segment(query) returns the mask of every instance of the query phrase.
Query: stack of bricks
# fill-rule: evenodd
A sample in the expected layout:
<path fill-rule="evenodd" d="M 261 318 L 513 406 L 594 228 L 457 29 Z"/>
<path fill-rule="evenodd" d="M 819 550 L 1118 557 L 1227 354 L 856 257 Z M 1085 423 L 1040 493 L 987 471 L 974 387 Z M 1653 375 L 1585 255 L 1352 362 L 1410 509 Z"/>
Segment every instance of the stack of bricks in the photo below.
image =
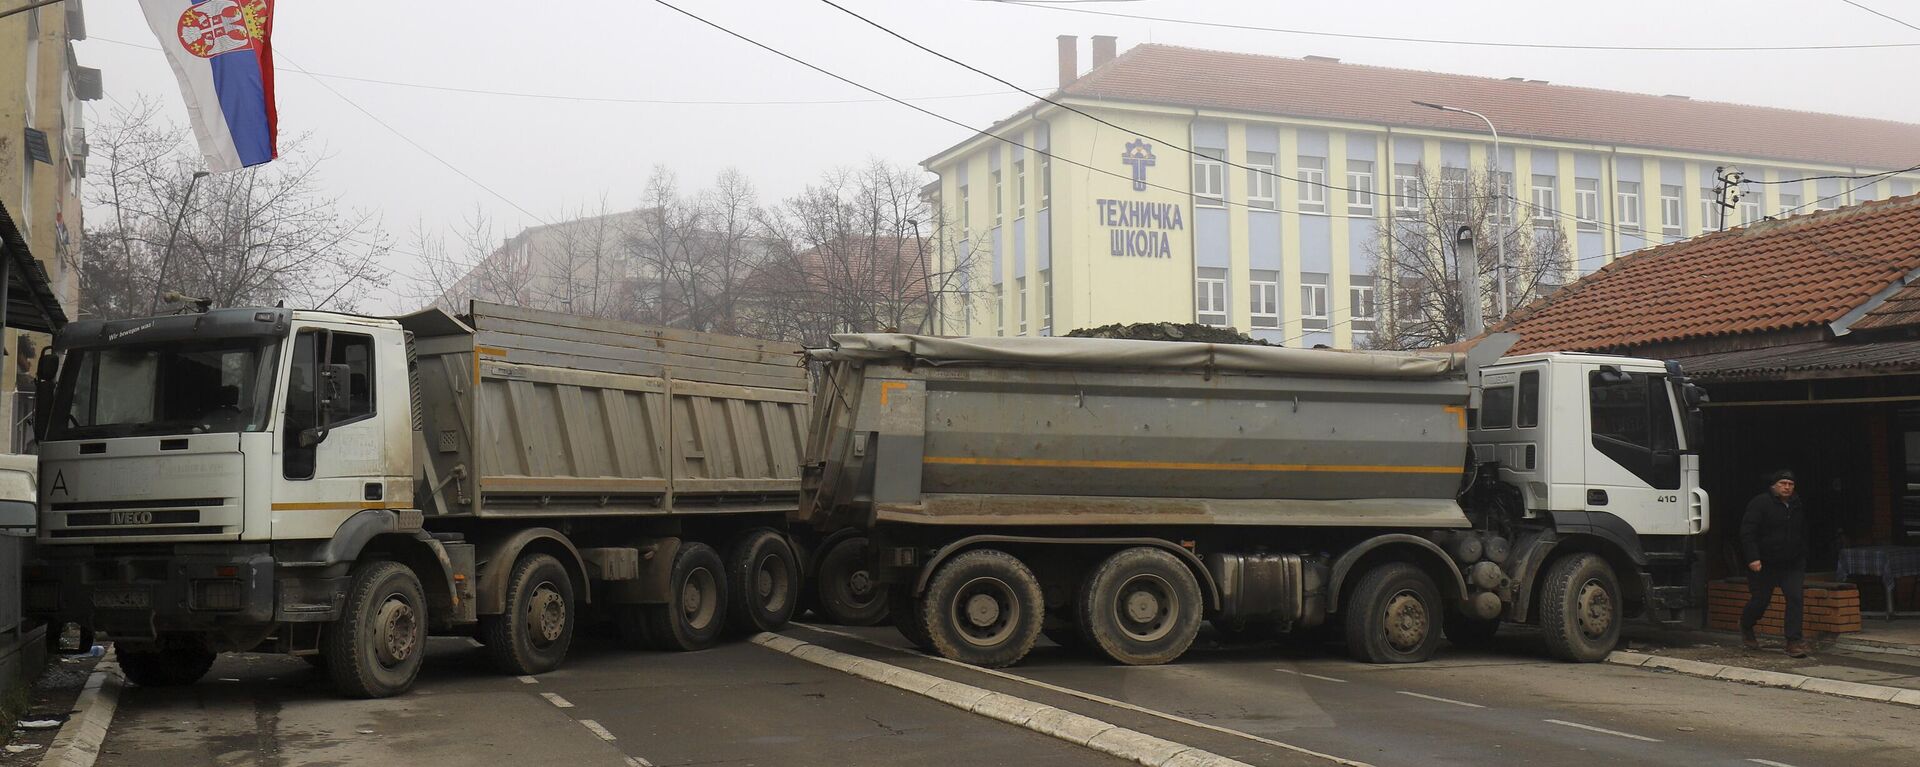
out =
<path fill-rule="evenodd" d="M 1803 619 L 1803 631 L 1809 634 L 1822 633 L 1832 634 L 1858 632 L 1861 628 L 1859 592 L 1852 583 L 1809 582 L 1805 586 L 1805 607 Z M 1745 578 L 1730 578 L 1708 584 L 1709 627 L 1716 630 L 1738 631 L 1742 612 L 1750 595 Z M 1758 634 L 1777 636 L 1783 635 L 1785 605 L 1783 597 L 1776 591 L 1765 615 L 1755 628 Z"/>

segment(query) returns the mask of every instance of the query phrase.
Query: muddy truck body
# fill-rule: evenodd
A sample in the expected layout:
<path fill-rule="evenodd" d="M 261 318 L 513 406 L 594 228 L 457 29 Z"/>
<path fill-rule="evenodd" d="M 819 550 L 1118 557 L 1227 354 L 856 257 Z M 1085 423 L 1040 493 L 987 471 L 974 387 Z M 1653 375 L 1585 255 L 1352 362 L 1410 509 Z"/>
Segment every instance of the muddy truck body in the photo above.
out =
<path fill-rule="evenodd" d="M 306 657 L 350 696 L 391 696 L 412 686 L 429 633 L 474 636 L 507 674 L 537 674 L 558 667 L 583 619 L 612 621 L 626 641 L 663 650 L 711 646 L 726 626 L 758 631 L 781 626 L 797 604 L 800 572 L 787 528 L 796 504 L 809 397 L 796 346 L 477 303 L 459 319 L 436 309 L 395 319 L 268 308 L 69 324 L 44 364 L 38 554 L 24 574 L 27 609 L 51 621 L 77 623 L 111 636 L 128 676 L 145 685 L 194 682 L 221 651 L 276 651 Z"/>
<path fill-rule="evenodd" d="M 1512 339 L 1496 335 L 1467 354 L 1416 354 L 1075 338 L 954 339 L 873 334 L 836 336 L 832 347 L 809 352 L 821 368 L 806 456 L 801 512 L 815 527 L 862 529 L 870 546 L 869 564 L 902 634 L 920 646 L 952 659 L 993 667 L 1018 662 L 1042 635 L 1129 665 L 1170 662 L 1188 648 L 1205 620 L 1228 634 L 1337 631 L 1354 657 L 1374 663 L 1428 659 L 1443 635 L 1460 644 L 1485 641 L 1505 622 L 1538 624 L 1556 656 L 1593 662 L 1612 650 L 1624 621 L 1637 615 L 1672 619 L 1688 602 L 1695 538 L 1706 529 L 1708 500 L 1698 486 L 1697 405 L 1704 396 L 1674 368 L 1657 361 L 1585 354 L 1540 354 L 1497 359 Z"/>

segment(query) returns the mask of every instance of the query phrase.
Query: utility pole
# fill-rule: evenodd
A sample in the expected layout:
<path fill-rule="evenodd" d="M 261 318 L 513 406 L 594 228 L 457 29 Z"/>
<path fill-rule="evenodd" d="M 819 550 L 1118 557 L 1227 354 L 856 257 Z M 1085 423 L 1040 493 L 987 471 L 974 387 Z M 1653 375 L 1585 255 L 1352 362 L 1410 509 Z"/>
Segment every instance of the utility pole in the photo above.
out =
<path fill-rule="evenodd" d="M 1739 187 L 1745 177 L 1737 167 L 1717 166 L 1715 170 L 1716 185 L 1713 190 L 1716 198 L 1715 203 L 1720 215 L 1718 231 L 1725 231 L 1729 214 L 1737 205 L 1740 199 L 1744 196 Z"/>
<path fill-rule="evenodd" d="M 1462 317 L 1463 341 L 1482 335 L 1484 328 L 1481 303 L 1478 293 L 1481 282 L 1478 273 L 1478 255 L 1472 227 L 1463 225 L 1458 228 L 1455 237 L 1455 247 L 1456 269 L 1459 286 Z"/>
<path fill-rule="evenodd" d="M 1498 293 L 1496 307 L 1502 319 L 1509 313 L 1506 262 L 1504 249 L 1505 231 L 1505 216 L 1509 213 L 1508 200 L 1509 184 L 1501 183 L 1501 175 L 1504 171 L 1499 134 L 1491 119 L 1478 112 L 1461 108 L 1414 100 L 1413 104 L 1442 111 L 1466 114 L 1481 119 L 1489 129 L 1492 136 L 1492 181 L 1496 193 L 1493 230 L 1496 241 L 1496 283 Z"/>
<path fill-rule="evenodd" d="M 166 274 L 179 229 L 186 213 L 195 187 L 200 179 L 210 174 L 208 171 L 195 171 L 186 190 L 180 209 L 172 225 L 163 255 L 150 304 L 149 315 L 155 314 L 163 291 Z"/>

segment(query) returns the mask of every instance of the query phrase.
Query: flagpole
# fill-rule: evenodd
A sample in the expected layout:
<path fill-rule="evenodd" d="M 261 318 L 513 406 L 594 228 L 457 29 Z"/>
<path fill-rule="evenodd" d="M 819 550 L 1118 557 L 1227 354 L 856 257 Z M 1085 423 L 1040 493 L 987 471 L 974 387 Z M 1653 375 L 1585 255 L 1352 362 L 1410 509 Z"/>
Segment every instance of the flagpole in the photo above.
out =
<path fill-rule="evenodd" d="M 162 293 L 165 289 L 164 282 L 168 266 L 180 226 L 186 214 L 194 188 L 199 180 L 210 174 L 206 171 L 195 171 L 186 190 L 180 210 L 171 228 L 160 266 L 150 304 L 149 315 L 155 315 Z"/>

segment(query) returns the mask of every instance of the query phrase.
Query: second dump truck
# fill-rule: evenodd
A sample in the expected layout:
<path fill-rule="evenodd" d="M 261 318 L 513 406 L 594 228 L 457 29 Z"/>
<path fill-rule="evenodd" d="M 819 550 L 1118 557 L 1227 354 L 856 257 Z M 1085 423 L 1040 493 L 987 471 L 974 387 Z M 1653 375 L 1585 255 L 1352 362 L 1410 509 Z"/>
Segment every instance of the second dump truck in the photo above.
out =
<path fill-rule="evenodd" d="M 138 319 L 71 323 L 42 364 L 39 546 L 25 577 L 26 610 L 58 624 L 73 622 L 111 634 L 126 675 L 144 685 L 184 684 L 203 676 L 220 650 L 279 651 L 307 658 L 351 696 L 393 696 L 414 684 L 429 633 L 473 636 L 511 674 L 538 674 L 560 665 L 583 614 L 611 620 L 629 641 L 668 650 L 712 645 L 725 626 L 759 631 L 780 626 L 797 606 L 801 573 L 786 523 L 795 506 L 809 397 L 797 346 L 476 303 L 464 318 L 433 310 L 394 319 L 276 308 L 239 308 Z"/>
<path fill-rule="evenodd" d="M 1185 652 L 1205 619 L 1226 630 L 1297 631 L 1337 628 L 1354 657 L 1374 663 L 1416 662 L 1430 657 L 1443 635 L 1458 644 L 1485 640 L 1504 622 L 1537 624 L 1556 656 L 1586 662 L 1606 656 L 1630 616 L 1672 617 L 1687 604 L 1695 538 L 1707 528 L 1707 497 L 1698 485 L 1698 391 L 1676 368 L 1657 361 L 1585 354 L 1537 354 L 1498 359 L 1512 338 L 1490 337 L 1469 355 L 1331 351 L 1197 343 L 1061 338 L 955 339 L 891 334 L 834 336 L 832 347 L 810 352 L 822 366 L 803 476 L 802 514 L 820 529 L 863 529 L 896 626 L 913 643 L 951 659 L 987 666 L 1016 664 L 1042 635 L 1125 664 L 1167 663 Z"/>

